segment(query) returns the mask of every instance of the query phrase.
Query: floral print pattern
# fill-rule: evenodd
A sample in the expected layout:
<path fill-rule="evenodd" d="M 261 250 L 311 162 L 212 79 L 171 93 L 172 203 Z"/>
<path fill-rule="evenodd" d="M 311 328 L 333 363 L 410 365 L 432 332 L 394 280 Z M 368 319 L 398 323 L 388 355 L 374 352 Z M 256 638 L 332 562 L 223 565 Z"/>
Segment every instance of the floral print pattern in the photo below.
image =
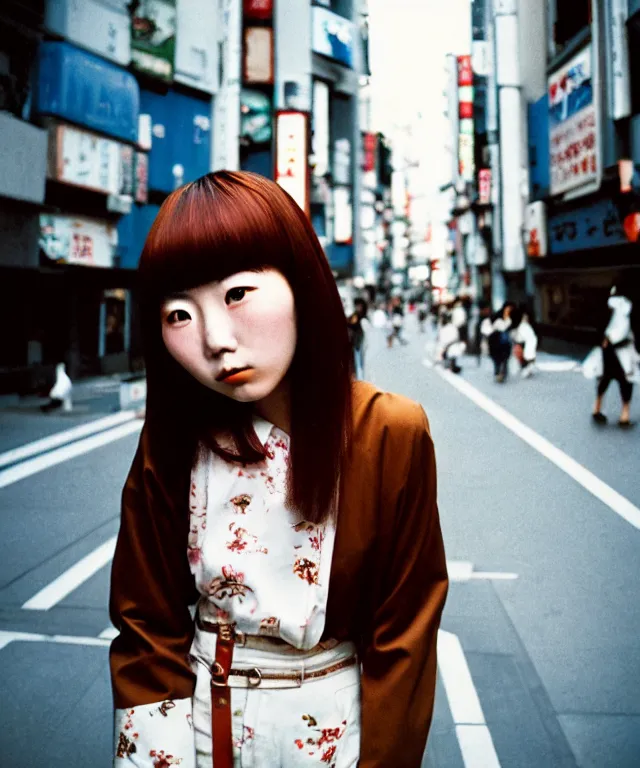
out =
<path fill-rule="evenodd" d="M 334 523 L 312 524 L 286 505 L 286 482 L 290 456 L 289 439 L 285 433 L 264 420 L 256 419 L 253 426 L 265 450 L 265 459 L 257 463 L 238 466 L 202 447 L 198 451 L 192 472 L 189 560 L 201 596 L 198 609 L 203 620 L 233 622 L 243 633 L 281 638 L 299 648 L 310 648 L 320 640 L 324 624 L 335 529 Z"/>
<path fill-rule="evenodd" d="M 306 722 L 308 728 L 312 729 L 312 734 L 303 739 L 299 738 L 294 741 L 296 747 L 300 750 L 306 749 L 309 756 L 317 756 L 319 763 L 335 768 L 335 757 L 337 749 L 337 743 L 343 736 L 346 730 L 347 725 L 347 721 L 344 719 L 338 727 L 326 728 L 320 728 L 315 718 L 307 714 L 303 714 L 301 719 Z"/>
<path fill-rule="evenodd" d="M 193 768 L 190 756 L 193 752 L 192 709 L 191 699 L 165 700 L 154 704 L 142 705 L 127 709 L 115 709 L 115 768 L 128 765 L 142 765 L 157 768 L 169 768 L 174 765 L 183 768 Z"/>

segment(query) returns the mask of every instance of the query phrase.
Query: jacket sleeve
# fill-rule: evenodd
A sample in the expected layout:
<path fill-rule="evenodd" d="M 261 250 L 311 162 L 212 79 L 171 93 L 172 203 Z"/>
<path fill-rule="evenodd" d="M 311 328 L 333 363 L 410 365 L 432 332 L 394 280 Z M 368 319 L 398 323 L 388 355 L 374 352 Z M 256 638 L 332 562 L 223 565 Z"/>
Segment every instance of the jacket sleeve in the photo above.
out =
<path fill-rule="evenodd" d="M 362 727 L 360 768 L 417 768 L 421 765 L 433 711 L 437 669 L 436 650 L 437 634 L 448 588 L 446 562 L 437 506 L 436 470 L 434 449 L 424 411 L 420 408 L 418 418 L 413 420 L 413 435 L 409 429 L 410 454 L 404 465 L 405 473 L 395 477 L 392 482 L 404 485 L 398 494 L 387 552 L 381 565 L 386 571 L 374 610 L 372 626 L 362 659 Z M 394 475 L 402 472 L 402 466 L 394 465 Z"/>
<path fill-rule="evenodd" d="M 111 572 L 110 617 L 119 634 L 111 643 L 110 664 L 115 708 L 114 765 L 118 768 L 132 765 L 149 768 L 170 757 L 184 768 L 195 768 L 195 750 L 192 726 L 191 700 L 195 682 L 188 656 L 193 633 L 193 621 L 188 607 L 197 597 L 187 558 L 188 518 L 188 484 L 184 492 L 184 504 L 175 502 L 160 479 L 150 456 L 148 431 L 145 426 L 122 496 L 121 523 Z"/>

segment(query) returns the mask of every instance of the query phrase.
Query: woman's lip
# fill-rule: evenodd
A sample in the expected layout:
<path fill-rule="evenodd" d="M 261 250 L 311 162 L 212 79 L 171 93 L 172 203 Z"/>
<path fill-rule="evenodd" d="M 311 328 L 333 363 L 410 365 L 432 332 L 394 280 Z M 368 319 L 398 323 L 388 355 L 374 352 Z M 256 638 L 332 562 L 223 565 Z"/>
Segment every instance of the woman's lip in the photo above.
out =
<path fill-rule="evenodd" d="M 230 374 L 230 375 L 222 379 L 222 383 L 229 384 L 239 384 L 244 383 L 249 380 L 253 376 L 253 372 L 251 368 L 246 368 Z"/>

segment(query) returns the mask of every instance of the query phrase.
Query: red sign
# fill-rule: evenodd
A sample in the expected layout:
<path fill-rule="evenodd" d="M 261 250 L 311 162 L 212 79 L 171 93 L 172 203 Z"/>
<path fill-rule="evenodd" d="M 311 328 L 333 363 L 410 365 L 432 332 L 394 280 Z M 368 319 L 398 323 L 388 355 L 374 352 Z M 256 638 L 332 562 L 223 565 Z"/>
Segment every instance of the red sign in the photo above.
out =
<path fill-rule="evenodd" d="M 257 20 L 266 20 L 272 18 L 273 8 L 273 0 L 244 0 L 243 7 L 244 16 L 246 19 Z"/>
<path fill-rule="evenodd" d="M 363 166 L 363 171 L 367 172 L 374 171 L 376 166 L 375 159 L 376 159 L 377 137 L 375 133 L 363 132 L 363 153 L 364 157 Z"/>
<path fill-rule="evenodd" d="M 462 102 L 462 100 L 459 104 L 459 119 L 473 119 L 474 115 L 473 104 L 472 102 Z"/>
<path fill-rule="evenodd" d="M 471 57 L 469 54 L 464 56 L 459 56 L 457 60 L 458 62 L 458 86 L 473 86 L 473 73 Z"/>

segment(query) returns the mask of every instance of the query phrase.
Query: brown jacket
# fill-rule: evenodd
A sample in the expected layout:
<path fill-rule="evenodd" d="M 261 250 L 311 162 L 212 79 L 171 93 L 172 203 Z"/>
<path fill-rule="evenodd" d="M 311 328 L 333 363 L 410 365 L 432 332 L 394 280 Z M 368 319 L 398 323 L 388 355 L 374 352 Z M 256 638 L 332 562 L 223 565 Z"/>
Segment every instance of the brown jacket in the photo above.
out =
<path fill-rule="evenodd" d="M 324 638 L 352 639 L 358 647 L 362 665 L 361 768 L 419 768 L 432 716 L 436 677 L 436 638 L 448 585 L 445 556 L 437 509 L 435 455 L 426 417 L 421 406 L 399 395 L 384 392 L 360 381 L 354 385 L 354 452 L 343 478 Z M 158 477 L 145 427 L 123 494 L 121 526 L 112 568 L 110 612 L 112 620 L 121 633 L 112 643 L 110 657 L 115 706 L 121 708 L 192 696 L 195 680 L 187 659 L 194 629 L 189 607 L 198 597 L 187 559 L 188 507 L 187 484 L 180 495 L 168 490 L 166 478 Z"/>

